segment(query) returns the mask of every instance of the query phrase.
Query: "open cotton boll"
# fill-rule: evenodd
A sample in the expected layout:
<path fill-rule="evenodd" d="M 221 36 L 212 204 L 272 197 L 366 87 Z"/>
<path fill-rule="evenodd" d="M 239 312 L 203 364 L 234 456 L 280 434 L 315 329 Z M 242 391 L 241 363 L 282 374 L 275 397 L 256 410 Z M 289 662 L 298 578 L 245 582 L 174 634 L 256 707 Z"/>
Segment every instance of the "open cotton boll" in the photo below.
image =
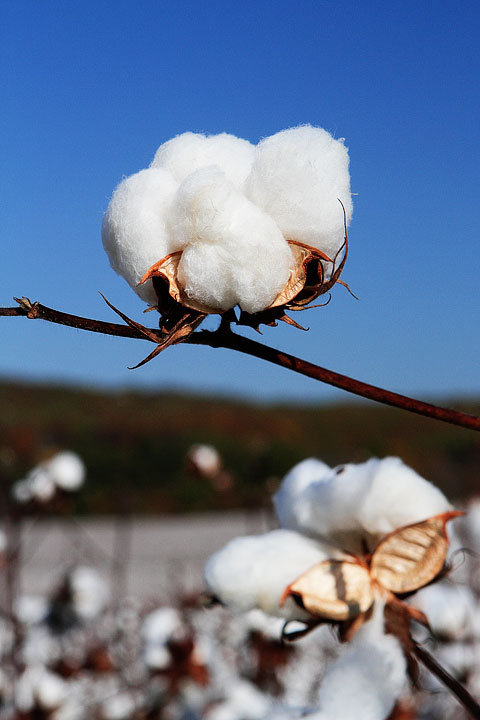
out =
<path fill-rule="evenodd" d="M 280 601 L 286 587 L 315 564 L 329 558 L 338 557 L 339 553 L 326 544 L 322 544 L 289 530 L 276 530 L 263 535 L 242 537 L 231 540 L 225 547 L 210 558 L 205 569 L 205 581 L 210 591 L 223 603 L 238 612 L 245 612 L 256 607 L 270 614 L 289 619 L 308 619 L 310 615 L 299 608 L 291 598 L 287 598 L 284 607 L 280 608 Z"/>
<path fill-rule="evenodd" d="M 83 484 L 85 477 L 85 466 L 79 456 L 72 452 L 66 451 L 57 454 L 49 461 L 45 464 L 46 468 L 56 485 L 63 490 L 72 491 L 78 490 Z"/>
<path fill-rule="evenodd" d="M 169 170 L 176 180 L 180 182 L 193 172 L 207 166 L 216 165 L 224 171 L 228 179 L 238 188 L 242 186 L 250 171 L 254 160 L 255 148 L 250 142 L 227 133 L 207 136 L 198 133 L 186 132 L 168 141 L 159 147 L 152 162 L 151 167 L 161 167 Z"/>
<path fill-rule="evenodd" d="M 310 126 L 302 126 L 283 131 L 262 140 L 257 147 L 253 166 L 245 185 L 247 196 L 273 218 L 286 238 L 302 242 L 323 251 L 332 259 L 344 243 L 344 220 L 339 198 L 343 204 L 349 221 L 352 211 L 348 151 L 342 141 L 336 140 L 325 130 Z"/>
<path fill-rule="evenodd" d="M 178 268 L 178 278 L 187 295 L 197 302 L 220 311 L 226 311 L 238 304 L 245 311 L 253 313 L 263 310 L 272 302 L 287 282 L 293 260 L 291 252 L 280 231 L 271 218 L 253 204 L 229 182 L 224 173 L 216 165 L 196 171 L 188 176 L 179 188 L 172 206 L 171 229 L 175 245 L 184 249 Z"/>
<path fill-rule="evenodd" d="M 69 577 L 69 582 L 72 595 L 72 603 L 76 613 L 82 619 L 87 621 L 93 619 L 102 612 L 106 605 L 108 600 L 108 590 L 106 582 L 102 577 L 94 568 L 86 566 L 77 566 L 71 573 Z"/>
<path fill-rule="evenodd" d="M 162 168 L 149 168 L 124 179 L 115 190 L 104 217 L 102 227 L 102 241 L 113 269 L 124 278 L 140 297 L 150 304 L 157 304 L 151 281 L 139 286 L 138 284 L 145 273 L 153 264 L 178 248 L 172 246 L 166 223 L 167 213 L 178 183 L 168 171 Z"/>
<path fill-rule="evenodd" d="M 294 466 L 283 479 L 280 487 L 273 499 L 276 512 L 281 527 L 296 530 L 302 530 L 310 512 L 309 501 L 305 499 L 306 489 L 311 483 L 324 478 L 331 472 L 331 468 L 323 462 L 315 458 L 308 458 Z"/>
<path fill-rule="evenodd" d="M 358 508 L 358 517 L 359 523 L 365 530 L 374 535 L 381 536 L 405 525 L 422 521 L 430 517 L 452 510 L 452 506 L 440 490 L 402 462 L 400 458 L 388 457 L 382 460 L 369 461 L 372 473 L 370 487 Z"/>
<path fill-rule="evenodd" d="M 318 696 L 320 713 L 312 717 L 324 720 L 359 720 L 386 720 L 402 691 L 406 680 L 406 663 L 400 644 L 394 636 L 385 634 L 383 626 L 383 603 L 376 603 L 373 618 L 358 631 L 344 653 L 327 671 L 323 679 Z"/>

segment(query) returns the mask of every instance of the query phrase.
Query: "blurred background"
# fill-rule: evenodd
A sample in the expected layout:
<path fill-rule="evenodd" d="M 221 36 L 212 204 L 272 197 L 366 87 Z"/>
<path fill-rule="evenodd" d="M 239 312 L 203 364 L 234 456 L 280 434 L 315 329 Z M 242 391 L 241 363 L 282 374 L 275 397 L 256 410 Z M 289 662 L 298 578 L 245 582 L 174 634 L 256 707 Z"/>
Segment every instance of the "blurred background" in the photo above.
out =
<path fill-rule="evenodd" d="M 349 146 L 354 206 L 348 263 L 343 274 L 359 301 L 337 286 L 330 305 L 301 314 L 306 334 L 291 327 L 265 328 L 263 341 L 335 371 L 409 395 L 479 414 L 479 248 L 474 214 L 480 189 L 478 3 L 281 2 L 205 3 L 127 2 L 20 2 L 3 7 L 0 35 L 2 193 L 0 306 L 24 295 L 62 311 L 116 322 L 97 291 L 142 323 L 144 305 L 110 267 L 99 237 L 102 217 L 117 182 L 149 164 L 158 146 L 180 132 L 230 132 L 256 143 L 263 137 L 302 122 L 322 126 Z M 152 717 L 225 720 L 264 718 L 265 704 L 248 685 L 236 709 L 217 709 L 240 678 L 303 707 L 314 697 L 317 678 L 306 680 L 302 695 L 289 695 L 290 657 L 250 636 L 263 620 L 235 630 L 218 610 L 210 622 L 198 605 L 203 561 L 230 536 L 272 528 L 271 494 L 294 463 L 313 455 L 332 465 L 395 454 L 457 501 L 466 504 L 478 493 L 480 442 L 473 432 L 349 398 L 345 393 L 247 357 L 221 350 L 179 345 L 136 371 L 126 369 L 145 356 L 144 342 L 103 336 L 19 318 L 2 318 L 0 361 L 0 470 L 4 540 L 0 651 L 6 670 L 0 685 L 4 717 Z M 73 452 L 83 465 L 82 480 L 74 489 L 44 478 L 46 464 L 64 451 Z M 227 661 L 205 638 L 214 635 L 234 643 L 221 646 L 237 661 L 227 681 L 218 668 Z M 152 619 L 155 653 L 141 627 L 151 612 L 167 608 L 178 614 Z M 417 717 L 460 717 L 443 702 Z M 327 639 L 314 656 L 319 668 L 334 652 Z M 460 635 L 470 649 L 476 632 L 466 620 Z M 463 650 L 455 673 L 474 677 Z M 84 708 L 77 697 L 88 688 L 92 703 Z M 278 663 L 282 682 L 264 670 Z M 465 544 L 475 546 L 471 528 L 465 530 Z M 304 654 L 303 667 L 312 666 L 312 655 Z M 204 638 L 204 650 L 195 650 L 199 635 Z"/>

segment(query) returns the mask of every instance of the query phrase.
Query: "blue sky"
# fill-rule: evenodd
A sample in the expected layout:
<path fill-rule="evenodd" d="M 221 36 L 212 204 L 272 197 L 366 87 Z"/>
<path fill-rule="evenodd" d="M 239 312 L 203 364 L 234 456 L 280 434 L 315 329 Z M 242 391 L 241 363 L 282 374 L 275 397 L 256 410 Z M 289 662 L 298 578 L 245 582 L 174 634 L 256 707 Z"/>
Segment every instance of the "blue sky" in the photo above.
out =
<path fill-rule="evenodd" d="M 99 290 L 132 317 L 153 322 L 152 315 L 142 316 L 143 304 L 110 268 L 100 241 L 101 218 L 114 188 L 122 177 L 147 166 L 160 143 L 185 130 L 213 133 L 227 131 L 253 141 L 302 122 L 325 127 L 349 146 L 355 209 L 349 233 L 351 251 L 343 276 L 361 301 L 337 286 L 330 306 L 305 312 L 300 320 L 311 328 L 307 334 L 288 327 L 265 330 L 264 341 L 324 366 L 394 390 L 424 397 L 479 393 L 479 236 L 476 219 L 480 190 L 479 34 L 480 6 L 477 2 L 260 2 L 50 2 L 17 1 L 3 8 L 0 34 L 2 198 L 0 306 L 12 305 L 12 296 L 25 296 L 65 311 L 108 320 L 114 319 L 98 294 Z M 149 350 L 145 342 L 102 337 L 44 323 L 1 318 L 0 376 L 108 385 L 238 393 L 259 399 L 347 399 L 347 395 L 248 357 L 207 348 L 175 347 L 138 371 L 126 370 Z"/>

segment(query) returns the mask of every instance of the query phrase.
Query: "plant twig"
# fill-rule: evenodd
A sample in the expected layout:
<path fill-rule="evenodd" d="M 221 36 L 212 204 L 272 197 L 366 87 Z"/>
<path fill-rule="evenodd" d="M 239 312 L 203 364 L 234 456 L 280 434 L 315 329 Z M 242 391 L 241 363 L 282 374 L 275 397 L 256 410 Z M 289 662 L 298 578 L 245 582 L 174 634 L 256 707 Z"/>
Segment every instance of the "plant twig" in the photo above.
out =
<path fill-rule="evenodd" d="M 462 427 L 480 431 L 480 417 L 428 403 L 380 388 L 332 371 L 248 338 L 234 333 L 229 329 L 221 326 L 217 331 L 197 331 L 182 341 L 190 344 L 235 350 L 259 358 L 306 376 L 368 399 Z M 18 307 L 0 308 L 0 316 L 25 316 L 32 319 L 40 319 L 102 334 L 141 339 L 161 342 L 164 337 L 160 330 L 149 330 L 150 339 L 133 327 L 86 318 L 61 312 L 47 307 L 37 302 L 33 303 L 27 298 L 21 298 Z"/>
<path fill-rule="evenodd" d="M 480 705 L 473 697 L 466 688 L 444 669 L 430 653 L 417 643 L 414 643 L 414 651 L 418 659 L 423 663 L 425 667 L 441 681 L 456 697 L 473 718 L 480 719 Z"/>

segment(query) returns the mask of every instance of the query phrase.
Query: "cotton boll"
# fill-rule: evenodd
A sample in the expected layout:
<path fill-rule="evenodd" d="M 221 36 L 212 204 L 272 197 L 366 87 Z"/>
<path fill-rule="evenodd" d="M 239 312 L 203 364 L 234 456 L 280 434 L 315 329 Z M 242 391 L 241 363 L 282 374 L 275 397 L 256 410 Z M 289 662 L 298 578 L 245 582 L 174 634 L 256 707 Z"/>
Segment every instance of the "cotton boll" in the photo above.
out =
<path fill-rule="evenodd" d="M 338 557 L 339 553 L 326 544 L 322 544 L 289 530 L 275 530 L 264 535 L 236 538 L 229 542 L 225 547 L 210 558 L 205 569 L 205 581 L 210 591 L 223 603 L 238 612 L 244 612 L 256 607 L 270 614 L 291 619 L 304 619 L 309 617 L 308 613 L 300 609 L 291 598 L 287 598 L 284 607 L 280 608 L 280 600 L 286 587 L 315 564 L 329 558 Z"/>
<path fill-rule="evenodd" d="M 49 712 L 61 706 L 66 697 L 68 690 L 68 684 L 59 676 L 46 670 L 39 676 L 34 693 L 37 704 L 43 710 Z"/>
<path fill-rule="evenodd" d="M 394 636 L 385 634 L 383 628 L 383 608 L 381 603 L 377 603 L 372 620 L 364 625 L 357 633 L 343 655 L 328 669 L 321 686 L 318 699 L 320 712 L 316 717 L 328 720 L 358 720 L 360 707 L 362 720 L 384 720 L 389 714 L 402 691 L 406 680 L 406 662 L 400 644 Z"/>
<path fill-rule="evenodd" d="M 79 456 L 72 452 L 65 451 L 57 454 L 45 465 L 47 470 L 51 476 L 57 487 L 67 491 L 76 491 L 82 486 L 85 478 L 85 466 Z"/>
<path fill-rule="evenodd" d="M 207 136 L 190 132 L 186 132 L 168 141 L 159 147 L 152 162 L 151 167 L 161 167 L 170 171 L 177 181 L 182 182 L 188 175 L 197 170 L 207 166 L 215 165 L 222 169 L 229 181 L 239 188 L 242 186 L 250 171 L 254 160 L 255 148 L 250 142 L 227 133 Z"/>
<path fill-rule="evenodd" d="M 281 527 L 301 531 L 305 524 L 305 519 L 309 517 L 310 509 L 309 504 L 305 500 L 306 488 L 313 482 L 320 480 L 328 475 L 331 470 L 328 465 L 315 458 L 309 458 L 294 466 L 283 479 L 280 487 L 273 499 L 276 512 Z"/>
<path fill-rule="evenodd" d="M 287 282 L 293 260 L 291 252 L 280 231 L 271 218 L 245 198 L 227 179 L 224 173 L 217 167 L 212 166 L 197 171 L 188 176 L 179 189 L 172 206 L 171 229 L 174 243 L 184 249 L 178 268 L 178 278 L 187 295 L 194 300 L 213 309 L 224 311 L 238 305 L 251 314 L 267 308 Z"/>
<path fill-rule="evenodd" d="M 29 473 L 28 477 L 32 498 L 42 504 L 50 501 L 55 494 L 56 488 L 53 479 L 48 471 L 39 466 Z"/>
<path fill-rule="evenodd" d="M 178 184 L 167 170 L 160 168 L 150 168 L 141 171 L 123 180 L 116 189 L 105 214 L 102 227 L 102 241 L 113 269 L 124 278 L 140 297 L 150 304 L 157 304 L 151 281 L 137 287 L 145 272 L 155 263 L 178 248 L 172 246 L 166 224 L 167 213 Z"/>
<path fill-rule="evenodd" d="M 336 140 L 324 129 L 308 126 L 301 126 L 280 132 L 261 141 L 257 147 L 253 167 L 245 185 L 247 196 L 273 218 L 286 238 L 308 244 L 324 252 L 333 259 L 344 243 L 344 219 L 339 199 L 343 202 L 348 221 L 352 213 L 350 187 L 348 151 L 341 140 Z"/>
<path fill-rule="evenodd" d="M 371 468 L 373 472 L 370 487 L 358 509 L 358 519 L 361 526 L 371 533 L 379 537 L 405 525 L 422 521 L 430 517 L 452 510 L 452 506 L 440 490 L 419 475 L 412 469 L 403 463 L 400 458 L 390 457 L 375 461 Z"/>
<path fill-rule="evenodd" d="M 69 580 L 72 596 L 72 603 L 76 613 L 83 620 L 88 621 L 93 619 L 100 614 L 105 607 L 108 599 L 108 593 L 107 586 L 104 580 L 95 569 L 87 566 L 78 566 L 70 574 Z"/>

